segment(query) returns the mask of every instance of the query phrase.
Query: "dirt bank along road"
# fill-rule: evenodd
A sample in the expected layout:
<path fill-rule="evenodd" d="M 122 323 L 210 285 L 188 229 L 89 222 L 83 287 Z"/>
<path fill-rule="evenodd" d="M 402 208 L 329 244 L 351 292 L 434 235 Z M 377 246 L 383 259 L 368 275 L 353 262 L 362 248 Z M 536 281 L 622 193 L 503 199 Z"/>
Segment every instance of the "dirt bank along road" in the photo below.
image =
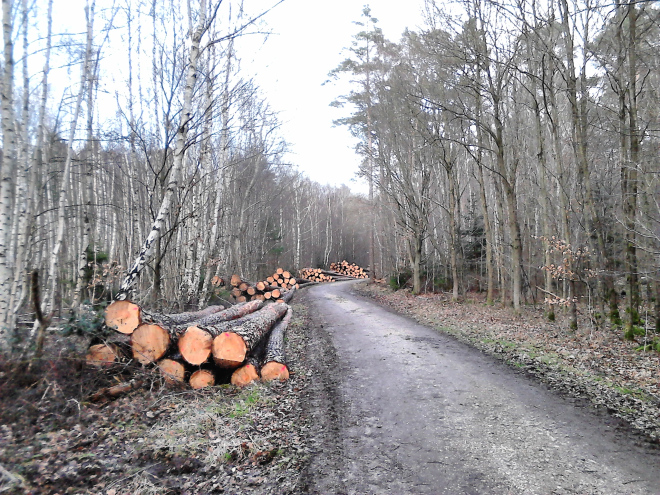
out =
<path fill-rule="evenodd" d="M 317 425 L 315 451 L 308 472 L 309 493 L 360 494 L 660 494 L 660 452 L 616 420 L 578 400 L 563 397 L 525 375 L 445 335 L 397 315 L 351 292 L 354 281 L 315 286 L 305 294 L 312 322 L 310 350 L 319 379 L 312 395 L 312 414 Z"/>

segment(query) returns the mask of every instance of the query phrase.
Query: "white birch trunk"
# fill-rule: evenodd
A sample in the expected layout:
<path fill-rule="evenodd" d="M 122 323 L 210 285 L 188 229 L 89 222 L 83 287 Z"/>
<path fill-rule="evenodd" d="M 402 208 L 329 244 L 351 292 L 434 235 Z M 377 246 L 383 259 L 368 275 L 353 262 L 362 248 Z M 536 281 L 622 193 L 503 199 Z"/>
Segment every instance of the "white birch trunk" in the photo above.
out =
<path fill-rule="evenodd" d="M 91 6 L 87 4 L 85 8 L 87 19 L 87 38 L 84 63 L 81 68 L 80 86 L 72 119 L 70 126 L 67 147 L 67 153 L 59 192 L 57 229 L 56 236 L 50 259 L 50 290 L 45 299 L 44 303 L 51 311 L 54 307 L 55 299 L 59 277 L 60 252 L 64 238 L 66 216 L 65 211 L 67 202 L 73 155 L 73 143 L 82 104 L 82 99 L 86 88 L 89 70 L 89 63 L 91 56 L 91 49 L 93 30 L 95 0 L 93 0 Z"/>
<path fill-rule="evenodd" d="M 88 148 L 86 170 L 82 176 L 81 187 L 81 194 L 83 206 L 82 217 L 82 241 L 80 249 L 78 268 L 78 273 L 73 300 L 73 308 L 78 308 L 82 305 L 83 299 L 83 287 L 85 275 L 88 264 L 88 249 L 90 245 L 92 200 L 93 190 L 93 166 L 95 146 L 92 139 L 93 133 L 93 105 L 94 101 L 93 88 L 98 66 L 98 55 L 97 57 L 96 66 L 92 72 L 86 76 L 88 84 L 87 93 L 87 144 Z M 90 39 L 92 34 L 91 30 L 87 32 Z M 88 70 L 91 65 L 88 60 Z M 91 41 L 88 46 L 91 48 Z"/>
<path fill-rule="evenodd" d="M 133 264 L 121 285 L 115 300 L 125 300 L 133 286 L 140 272 L 152 255 L 155 243 L 159 237 L 165 218 L 169 212 L 182 168 L 185 155 L 188 127 L 192 114 L 192 98 L 197 76 L 197 64 L 200 52 L 199 46 L 201 38 L 206 29 L 206 0 L 201 0 L 198 25 L 195 31 L 191 33 L 191 43 L 180 123 L 177 133 L 173 164 L 166 190 L 159 210 L 150 232 Z"/>
<path fill-rule="evenodd" d="M 13 107 L 13 71 L 14 67 L 13 54 L 11 14 L 12 0 L 2 0 L 3 33 L 4 49 L 4 65 L 1 101 L 1 114 L 3 138 L 3 149 L 2 166 L 0 173 L 0 294 L 7 294 L 11 288 L 13 277 L 13 266 L 8 255 L 11 242 L 11 216 L 14 188 L 14 178 L 16 171 L 16 140 L 15 121 Z M 9 318 L 11 309 L 8 297 L 2 296 L 0 300 L 0 352 L 9 351 L 11 330 Z"/>
<path fill-rule="evenodd" d="M 27 0 L 22 0 L 23 61 L 23 84 L 22 111 L 22 147 L 20 160 L 21 164 L 17 168 L 17 184 L 14 222 L 16 231 L 15 263 L 13 283 L 10 293 L 10 304 L 9 329 L 15 328 L 16 314 L 27 293 L 25 268 L 26 260 L 30 195 L 28 191 L 28 175 L 30 166 L 29 151 L 29 94 L 28 53 L 28 39 L 27 35 L 28 25 L 28 9 Z"/>

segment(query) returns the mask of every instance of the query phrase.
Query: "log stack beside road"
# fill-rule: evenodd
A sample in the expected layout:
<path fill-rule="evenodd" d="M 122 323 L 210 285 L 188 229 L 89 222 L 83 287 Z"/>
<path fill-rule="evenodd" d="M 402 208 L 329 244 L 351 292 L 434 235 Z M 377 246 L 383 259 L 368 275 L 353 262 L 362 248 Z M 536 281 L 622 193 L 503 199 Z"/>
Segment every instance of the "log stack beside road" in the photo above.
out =
<path fill-rule="evenodd" d="M 329 269 L 343 275 L 355 278 L 362 279 L 368 278 L 368 275 L 365 270 L 358 265 L 353 263 L 350 263 L 345 260 L 339 262 L 332 262 Z"/>
<path fill-rule="evenodd" d="M 145 366 L 155 365 L 167 383 L 181 383 L 187 379 L 192 388 L 201 388 L 215 384 L 218 378 L 250 361 L 257 371 L 263 367 L 273 327 L 281 328 L 276 334 L 277 342 L 269 347 L 279 348 L 283 338 L 282 334 L 290 318 L 291 310 L 288 304 L 296 289 L 292 288 L 275 303 L 269 303 L 259 299 L 234 305 L 226 309 L 217 306 L 194 312 L 166 315 L 151 313 L 128 301 L 114 301 L 106 310 L 105 325 L 116 330 L 128 341 L 128 352 L 115 343 L 97 344 L 89 348 L 86 362 L 95 366 L 107 366 L 119 360 L 132 359 Z M 288 372 L 264 380 L 276 379 L 284 380 L 288 377 Z M 281 320 L 289 314 L 284 327 Z"/>
<path fill-rule="evenodd" d="M 181 383 L 187 380 L 192 388 L 201 388 L 213 385 L 218 379 L 231 373 L 231 383 L 241 386 L 260 378 L 265 381 L 288 379 L 289 373 L 284 352 L 284 336 L 292 316 L 289 304 L 300 283 L 306 284 L 368 277 L 360 266 L 343 261 L 331 264 L 331 271 L 315 268 L 304 268 L 299 271 L 300 277 L 296 278 L 288 271 L 279 268 L 264 280 L 254 283 L 243 280 L 240 276 L 214 277 L 211 283 L 216 287 L 225 286 L 238 303 L 227 308 L 223 306 L 211 306 L 199 311 L 170 314 L 162 314 L 151 312 L 128 300 L 116 301 L 106 308 L 105 319 L 106 326 L 117 331 L 117 337 L 111 342 L 97 343 L 89 348 L 86 361 L 92 366 L 107 366 L 118 361 L 132 360 L 145 366 L 153 366 L 159 370 L 167 383 Z M 136 386 L 133 382 L 120 389 L 132 390 Z M 115 391 L 101 394 L 105 398 Z"/>

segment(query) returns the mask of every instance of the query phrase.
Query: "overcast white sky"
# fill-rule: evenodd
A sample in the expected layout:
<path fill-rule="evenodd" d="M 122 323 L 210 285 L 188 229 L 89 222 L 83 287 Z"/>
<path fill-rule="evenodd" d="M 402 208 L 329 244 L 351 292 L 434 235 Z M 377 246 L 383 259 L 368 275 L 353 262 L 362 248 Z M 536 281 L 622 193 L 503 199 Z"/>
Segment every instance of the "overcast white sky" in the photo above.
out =
<path fill-rule="evenodd" d="M 346 184 L 357 192 L 366 192 L 366 183 L 353 180 L 360 160 L 354 151 L 356 142 L 346 127 L 333 127 L 332 120 L 345 116 L 347 111 L 329 107 L 333 100 L 349 91 L 351 86 L 331 83 L 323 86 L 329 72 L 349 55 L 344 49 L 350 46 L 354 35 L 361 29 L 353 21 L 360 21 L 363 7 L 368 3 L 387 39 L 398 41 L 406 27 L 414 30 L 423 24 L 422 12 L 424 0 L 409 0 L 405 2 L 390 0 L 336 0 L 330 1 L 308 0 L 285 0 L 263 18 L 272 34 L 263 43 L 263 36 L 258 34 L 242 37 L 237 41 L 243 77 L 253 77 L 273 109 L 278 112 L 282 123 L 282 135 L 290 145 L 291 153 L 284 159 L 295 165 L 309 177 L 320 183 L 336 185 Z M 54 32 L 68 31 L 81 37 L 85 30 L 84 0 L 54 0 Z M 113 58 L 122 56 L 120 44 L 107 43 L 101 69 L 110 72 L 110 80 L 103 79 L 112 90 L 106 95 L 100 94 L 113 113 L 116 105 L 114 95 L 115 75 L 120 82 L 126 79 L 120 67 L 113 67 Z M 67 83 L 57 85 L 56 81 L 77 82 L 79 68 L 75 66 L 67 77 L 64 68 L 56 69 L 51 78 L 57 86 L 50 98 L 59 99 Z M 247 0 L 246 5 L 256 10 L 275 4 L 277 0 Z M 110 6 L 112 0 L 97 0 L 97 12 Z M 34 61 L 32 70 L 41 70 L 41 65 Z M 103 28 L 103 23 L 98 19 L 96 30 Z"/>
<path fill-rule="evenodd" d="M 254 74 L 255 78 L 274 110 L 279 111 L 283 125 L 282 134 L 290 144 L 292 152 L 287 159 L 315 181 L 336 185 L 345 184 L 355 191 L 366 192 L 366 185 L 352 180 L 360 160 L 354 152 L 356 142 L 345 127 L 333 127 L 332 121 L 345 115 L 342 110 L 329 107 L 330 102 L 347 91 L 347 87 L 333 84 L 322 85 L 330 71 L 349 55 L 343 49 L 350 46 L 353 35 L 360 30 L 353 22 L 360 20 L 363 6 L 368 3 L 386 37 L 397 42 L 406 27 L 414 30 L 423 23 L 422 9 L 424 0 L 411 0 L 404 2 L 389 0 L 356 1 L 352 0 L 317 1 L 303 0 L 286 0 L 266 16 L 266 21 L 273 33 L 264 44 L 249 42 L 244 44 L 243 69 Z"/>

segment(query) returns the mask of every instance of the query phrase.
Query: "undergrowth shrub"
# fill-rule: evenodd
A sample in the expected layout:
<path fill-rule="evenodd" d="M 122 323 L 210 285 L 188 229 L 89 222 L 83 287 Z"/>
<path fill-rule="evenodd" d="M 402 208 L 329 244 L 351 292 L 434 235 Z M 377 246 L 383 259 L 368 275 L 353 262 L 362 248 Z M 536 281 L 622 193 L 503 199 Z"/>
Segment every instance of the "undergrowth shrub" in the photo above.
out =
<path fill-rule="evenodd" d="M 408 281 L 412 278 L 412 272 L 408 270 L 403 270 L 391 276 L 390 275 L 389 284 L 392 289 L 396 291 L 404 287 Z"/>

